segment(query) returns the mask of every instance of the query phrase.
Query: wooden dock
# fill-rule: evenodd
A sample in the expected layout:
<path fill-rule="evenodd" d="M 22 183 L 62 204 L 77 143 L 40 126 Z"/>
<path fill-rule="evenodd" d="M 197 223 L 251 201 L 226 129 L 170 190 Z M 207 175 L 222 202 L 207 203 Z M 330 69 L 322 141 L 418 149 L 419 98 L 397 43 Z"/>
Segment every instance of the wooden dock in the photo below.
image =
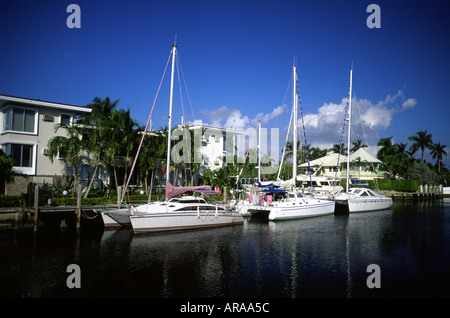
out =
<path fill-rule="evenodd" d="M 390 191 L 386 195 L 390 196 L 394 200 L 410 200 L 417 201 L 438 200 L 444 198 L 444 194 L 442 185 L 438 186 L 420 185 L 417 192 L 402 192 Z"/>

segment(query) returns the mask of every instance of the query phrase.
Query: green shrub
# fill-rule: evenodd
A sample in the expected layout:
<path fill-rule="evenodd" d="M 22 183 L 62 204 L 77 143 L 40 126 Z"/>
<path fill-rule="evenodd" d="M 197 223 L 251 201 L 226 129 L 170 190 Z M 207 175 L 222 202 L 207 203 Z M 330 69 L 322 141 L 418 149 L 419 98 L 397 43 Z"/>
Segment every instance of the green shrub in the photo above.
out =
<path fill-rule="evenodd" d="M 1 195 L 0 198 L 0 207 L 22 207 L 25 203 L 26 201 L 23 196 L 17 196 Z"/>

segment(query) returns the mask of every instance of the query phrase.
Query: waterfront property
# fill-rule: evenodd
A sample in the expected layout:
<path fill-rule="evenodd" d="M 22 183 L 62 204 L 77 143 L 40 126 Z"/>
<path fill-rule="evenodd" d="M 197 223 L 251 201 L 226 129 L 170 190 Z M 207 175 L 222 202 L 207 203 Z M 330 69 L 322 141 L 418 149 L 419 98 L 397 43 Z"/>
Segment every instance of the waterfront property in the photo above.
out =
<path fill-rule="evenodd" d="M 14 163 L 14 170 L 25 176 L 16 176 L 14 182 L 6 185 L 5 194 L 10 195 L 19 195 L 27 190 L 29 183 L 51 186 L 60 181 L 63 176 L 72 176 L 73 172 L 64 160 L 64 154 L 60 153 L 52 162 L 49 157 L 48 141 L 55 136 L 65 136 L 66 132 L 63 128 L 55 131 L 56 124 L 79 125 L 78 116 L 88 115 L 92 109 L 87 107 L 6 95 L 0 95 L 0 146 L 7 155 L 11 155 Z M 199 146 L 201 157 L 199 172 L 206 169 L 214 170 L 226 166 L 226 157 L 234 154 L 236 139 L 243 132 L 233 129 L 229 129 L 200 125 L 194 125 L 188 128 L 196 134 L 201 133 L 201 142 Z M 80 183 L 84 189 L 88 184 L 93 174 L 94 168 L 89 164 L 91 160 L 85 152 L 76 170 Z M 99 167 L 93 182 L 93 187 L 103 187 L 108 185 L 112 177 L 106 168 Z M 155 178 L 155 183 L 157 187 L 159 180 L 164 187 L 164 178 L 163 173 L 156 173 Z M 120 161 L 120 157 L 116 156 L 116 161 Z"/>
<path fill-rule="evenodd" d="M 63 130 L 55 131 L 55 124 L 77 125 L 77 116 L 90 113 L 91 109 L 86 107 L 27 98 L 4 95 L 0 95 L 0 144 L 3 150 L 7 155 L 11 155 L 14 163 L 14 170 L 27 177 L 15 177 L 15 182 L 6 186 L 6 195 L 18 195 L 27 191 L 27 185 L 31 182 L 38 184 L 53 184 L 55 176 L 71 175 L 71 171 L 66 166 L 63 154 L 59 154 L 57 159 L 52 163 L 48 157 L 48 141 L 55 136 L 66 134 Z M 89 167 L 88 162 L 83 162 L 81 168 L 87 181 Z"/>
<path fill-rule="evenodd" d="M 364 148 L 357 149 L 357 151 L 350 155 L 350 179 L 368 180 L 379 179 L 383 179 L 385 172 L 379 170 L 380 166 L 382 162 L 374 156 L 367 152 Z M 311 161 L 309 164 L 313 173 L 317 175 L 321 175 L 332 178 L 340 179 L 346 177 L 346 168 L 338 169 L 338 165 L 341 166 L 347 161 L 347 156 L 333 152 L 323 157 Z M 299 167 L 303 169 L 308 169 L 308 162 L 299 165 Z"/>

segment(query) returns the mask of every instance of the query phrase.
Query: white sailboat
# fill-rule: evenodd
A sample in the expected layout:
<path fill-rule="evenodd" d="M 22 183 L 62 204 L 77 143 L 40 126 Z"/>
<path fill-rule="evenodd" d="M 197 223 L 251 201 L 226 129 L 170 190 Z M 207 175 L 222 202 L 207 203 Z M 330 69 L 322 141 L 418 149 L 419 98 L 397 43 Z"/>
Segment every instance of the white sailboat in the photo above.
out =
<path fill-rule="evenodd" d="M 338 209 L 343 209 L 348 210 L 349 213 L 382 210 L 390 208 L 393 203 L 392 199 L 383 195 L 378 194 L 368 188 L 353 188 L 349 189 L 349 182 L 350 154 L 347 158 L 346 190 L 341 190 L 334 196 L 334 200 L 336 203 Z M 349 106 L 348 115 L 348 149 L 350 149 L 351 123 L 352 99 L 352 68 L 350 70 Z"/>
<path fill-rule="evenodd" d="M 162 202 L 156 202 L 142 205 L 135 208 L 136 213 L 130 216 L 131 224 L 134 232 L 147 232 L 168 231 L 207 228 L 234 225 L 243 224 L 243 218 L 239 213 L 232 211 L 226 209 L 220 205 L 208 203 L 202 198 L 190 196 L 186 197 L 180 196 L 187 192 L 199 192 L 203 194 L 210 194 L 214 193 L 209 186 L 187 187 L 173 187 L 169 181 L 170 164 L 171 142 L 171 124 L 173 101 L 173 93 L 174 73 L 177 45 L 174 43 L 172 51 L 172 69 L 170 91 L 169 118 L 168 131 L 167 167 L 166 172 L 166 200 Z"/>
<path fill-rule="evenodd" d="M 311 196 L 305 196 L 295 189 L 295 177 L 297 174 L 297 112 L 298 102 L 299 98 L 297 89 L 297 78 L 296 67 L 294 64 L 293 69 L 293 75 L 294 82 L 293 89 L 294 93 L 293 118 L 293 177 L 293 189 L 287 192 L 283 199 L 248 209 L 248 211 L 254 215 L 268 215 L 269 220 L 274 221 L 290 219 L 313 217 L 334 214 L 335 202 L 330 200 L 318 199 Z"/>

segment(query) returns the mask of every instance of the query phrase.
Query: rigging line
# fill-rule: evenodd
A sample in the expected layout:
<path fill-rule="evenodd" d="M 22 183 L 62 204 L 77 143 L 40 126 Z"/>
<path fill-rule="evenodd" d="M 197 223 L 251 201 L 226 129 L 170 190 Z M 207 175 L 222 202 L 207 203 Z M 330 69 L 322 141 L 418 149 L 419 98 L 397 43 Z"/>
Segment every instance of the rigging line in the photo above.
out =
<path fill-rule="evenodd" d="M 147 130 L 156 102 L 158 96 L 162 85 L 163 80 L 165 76 L 167 68 L 168 67 L 173 50 L 171 50 L 165 68 L 155 97 L 153 103 L 147 122 L 141 138 L 141 139 L 132 167 L 130 171 L 128 179 L 122 194 L 121 202 L 123 201 L 127 188 L 131 179 L 136 162 L 145 136 L 147 132 Z"/>
<path fill-rule="evenodd" d="M 180 76 L 180 64 L 179 55 L 177 61 L 176 59 L 177 73 L 177 77 L 179 86 L 180 98 L 181 105 L 182 111 L 182 120 L 181 124 L 184 125 L 184 108 L 183 97 L 181 85 Z"/>
<path fill-rule="evenodd" d="M 191 101 L 189 93 L 186 82 L 184 74 L 182 67 L 180 56 L 179 52 L 178 54 L 178 60 L 180 68 L 181 74 L 186 92 L 186 93 L 188 100 L 192 115 L 194 121 L 195 121 L 195 117 Z"/>
<path fill-rule="evenodd" d="M 284 146 L 282 155 L 279 169 L 277 177 L 277 181 L 280 180 L 280 175 L 284 159 L 286 148 L 289 136 L 290 129 L 292 121 L 293 115 L 293 110 L 292 110 L 290 119 L 286 136 L 285 144 Z"/>
<path fill-rule="evenodd" d="M 310 177 L 310 181 L 311 191 L 313 191 L 312 177 L 311 172 L 310 162 L 309 153 L 309 146 L 307 142 L 306 135 L 305 125 L 304 123 L 303 108 L 301 102 L 299 90 L 298 78 L 297 80 L 297 91 L 298 101 L 300 108 L 300 113 L 302 121 L 303 131 L 303 133 L 305 141 L 305 145 L 306 153 L 308 164 L 308 170 Z M 296 176 L 292 176 L 294 177 L 294 183 L 296 179 Z"/>
<path fill-rule="evenodd" d="M 359 105 L 358 100 L 356 94 L 354 84 L 353 87 L 353 94 L 355 98 L 356 102 L 356 109 L 357 107 L 360 123 L 360 124 L 362 128 L 365 141 L 365 142 L 368 146 L 368 141 L 367 136 L 363 122 L 362 118 L 361 117 Z"/>
<path fill-rule="evenodd" d="M 255 131 L 253 135 L 248 149 L 241 168 L 237 178 L 236 182 L 238 182 L 240 176 L 243 170 L 244 166 L 245 163 L 249 153 L 250 148 L 252 144 L 257 131 L 258 131 L 259 123 L 258 121 L 258 124 L 256 126 Z"/>
<path fill-rule="evenodd" d="M 337 172 L 339 171 L 340 158 L 342 149 L 344 135 L 346 124 L 348 112 L 349 104 L 349 100 L 347 100 L 346 106 L 344 110 L 344 123 L 342 127 L 342 131 L 341 136 L 339 143 L 339 151 L 338 156 L 337 165 L 335 173 L 335 176 L 333 184 L 333 190 L 334 192 L 334 187 L 336 183 L 337 176 Z M 350 87 L 349 90 L 350 92 Z"/>
<path fill-rule="evenodd" d="M 283 107 L 285 110 L 287 107 L 287 102 L 286 102 L 288 94 L 290 88 L 293 75 L 293 71 L 291 71 L 291 74 L 289 80 L 284 96 L 282 103 L 280 106 L 284 106 Z M 277 116 L 277 120 L 275 126 L 276 127 L 277 127 L 279 119 L 282 113 L 281 113 Z M 283 112 L 284 114 L 284 111 Z M 292 115 L 291 116 L 292 118 Z"/>

